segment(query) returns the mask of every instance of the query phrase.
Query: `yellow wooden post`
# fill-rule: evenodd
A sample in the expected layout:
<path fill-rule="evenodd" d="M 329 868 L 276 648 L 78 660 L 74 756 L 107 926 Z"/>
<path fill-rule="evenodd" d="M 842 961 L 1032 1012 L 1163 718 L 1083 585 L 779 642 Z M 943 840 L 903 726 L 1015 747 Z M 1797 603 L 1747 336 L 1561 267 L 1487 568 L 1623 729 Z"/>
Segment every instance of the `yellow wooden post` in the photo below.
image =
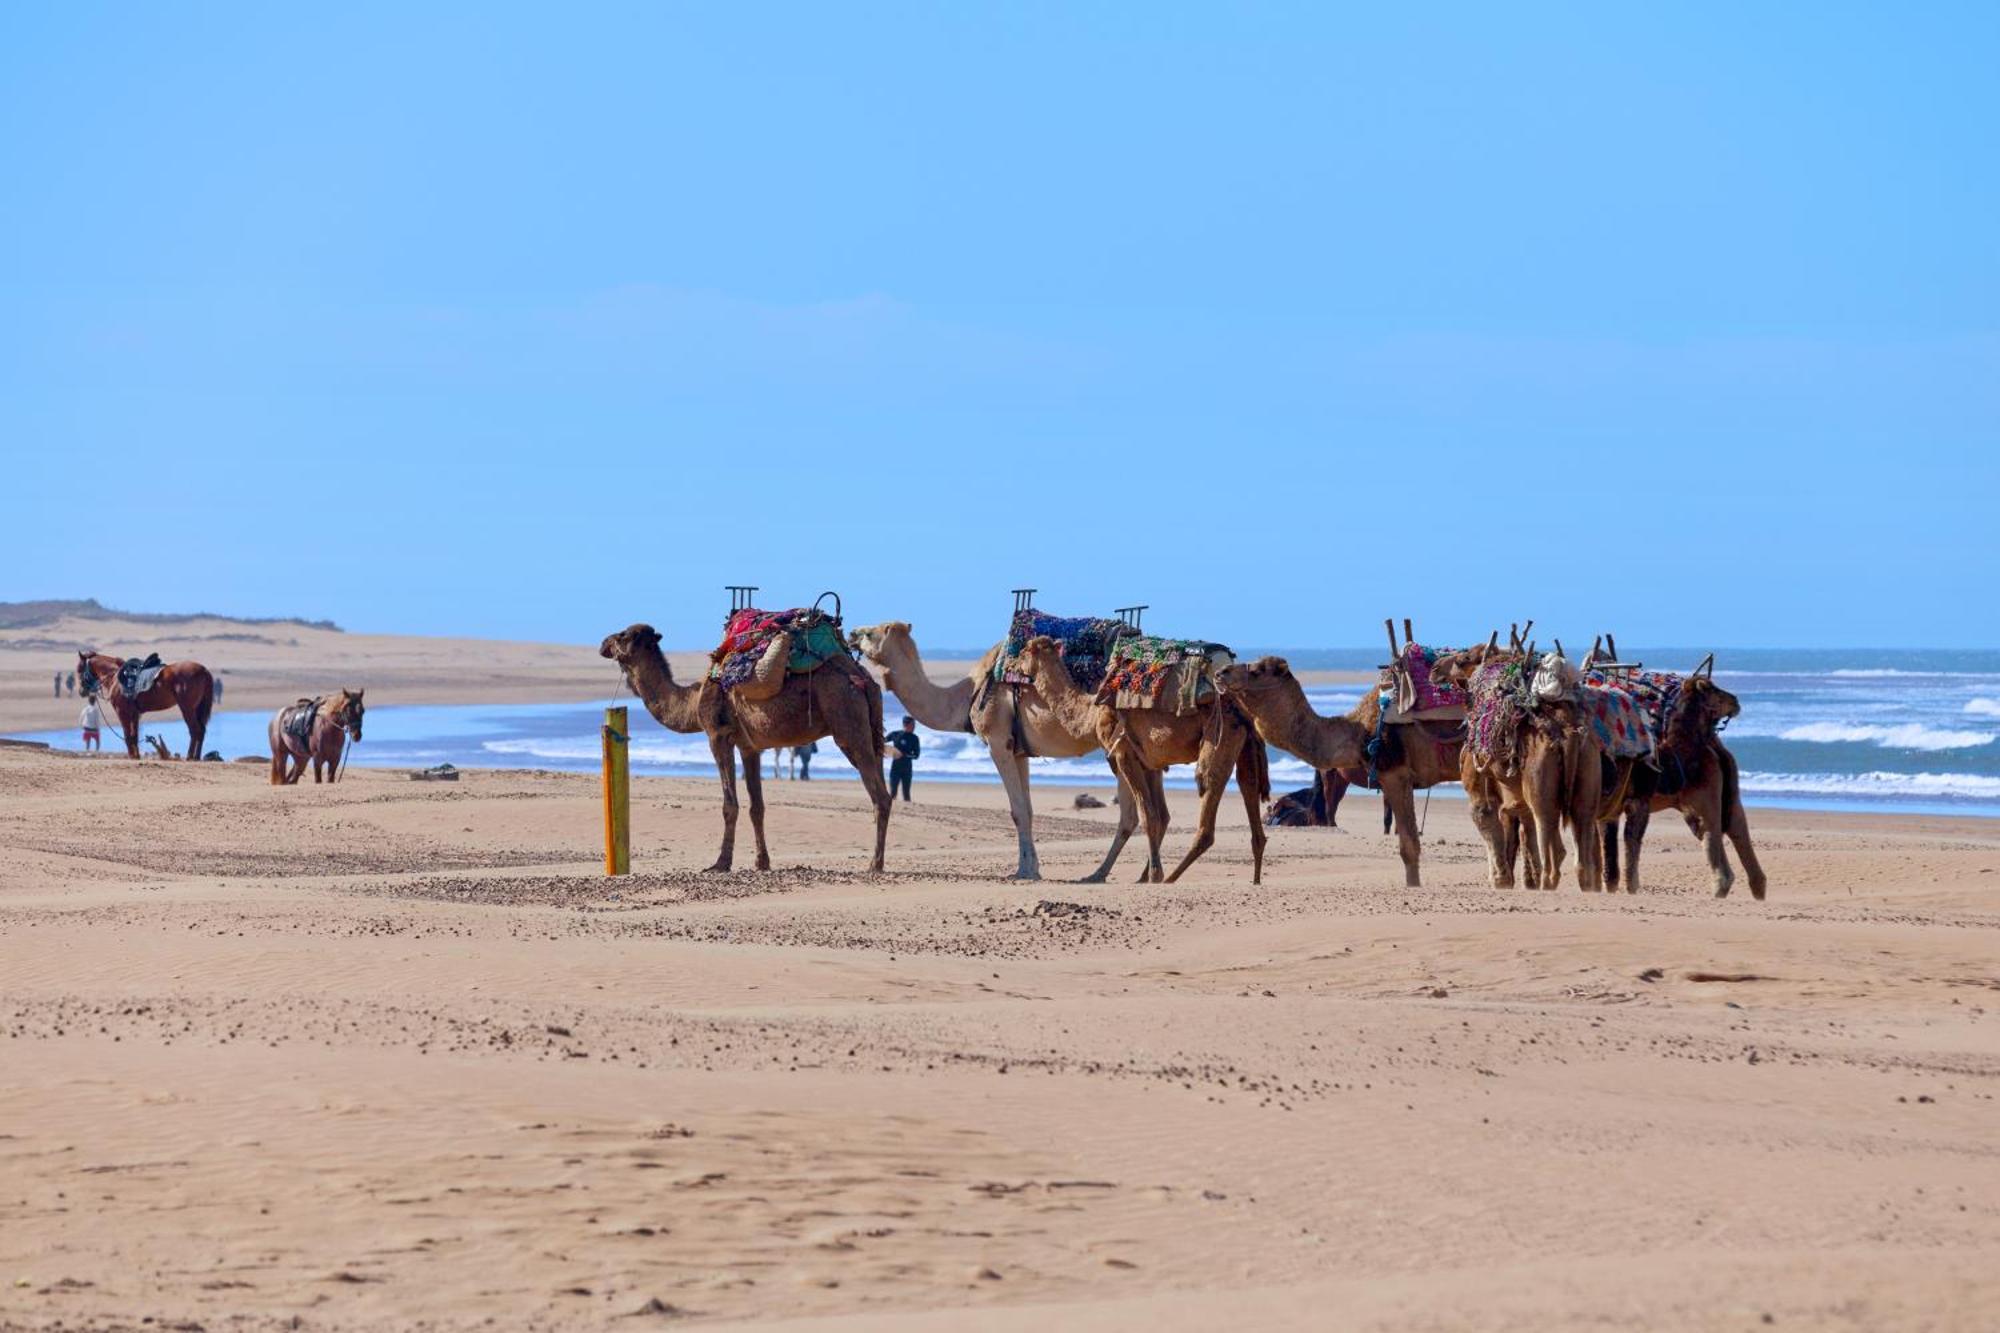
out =
<path fill-rule="evenodd" d="M 629 799 L 630 795 L 628 711 L 623 706 L 606 708 L 602 739 L 605 854 L 605 874 L 612 876 L 630 874 Z"/>

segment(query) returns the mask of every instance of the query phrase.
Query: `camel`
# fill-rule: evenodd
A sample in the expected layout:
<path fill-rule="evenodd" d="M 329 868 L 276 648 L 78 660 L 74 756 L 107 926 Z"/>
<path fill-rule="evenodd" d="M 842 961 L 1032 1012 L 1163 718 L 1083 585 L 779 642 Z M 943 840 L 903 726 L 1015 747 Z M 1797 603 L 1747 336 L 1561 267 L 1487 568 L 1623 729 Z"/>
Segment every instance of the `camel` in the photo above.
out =
<path fill-rule="evenodd" d="M 1566 821 L 1577 839 L 1578 888 L 1589 893 L 1604 888 L 1604 871 L 1596 826 L 1605 813 L 1622 801 L 1632 767 L 1630 759 L 1613 760 L 1604 753 L 1574 700 L 1575 674 L 1558 652 L 1541 658 L 1518 647 L 1502 652 L 1491 643 L 1443 656 L 1433 666 L 1434 677 L 1469 691 L 1475 716 L 1486 692 L 1499 686 L 1497 669 L 1516 664 L 1533 673 L 1539 687 L 1546 672 L 1549 687 L 1521 717 L 1512 755 L 1481 755 L 1470 743 L 1461 749 L 1461 778 L 1471 799 L 1473 819 L 1488 847 L 1490 877 L 1495 887 L 1511 887 L 1512 851 L 1504 829 L 1508 814 L 1520 820 L 1533 876 L 1529 886 L 1552 890 L 1559 886 L 1565 851 L 1560 829 Z"/>
<path fill-rule="evenodd" d="M 1314 767 L 1322 776 L 1367 769 L 1366 747 L 1376 728 L 1380 701 L 1372 697 L 1359 708 L 1344 716 L 1323 716 L 1313 711 L 1302 687 L 1284 658 L 1266 657 L 1249 664 L 1235 664 L 1218 674 L 1218 686 L 1252 719 L 1260 738 Z M 1399 842 L 1408 886 L 1417 887 L 1417 860 L 1420 850 L 1415 827 L 1414 789 L 1459 778 L 1455 771 L 1448 778 L 1437 773 L 1432 762 L 1440 747 L 1430 731 L 1423 731 L 1415 765 L 1406 754 L 1384 755 L 1379 778 L 1394 819 L 1398 818 L 1405 835 Z M 1514 839 L 1522 829 L 1519 821 L 1509 816 L 1504 823 L 1510 884 Z M 1420 724 L 1406 723 L 1386 726 L 1384 751 L 1391 747 L 1387 737 L 1395 734 L 1398 745 L 1406 745 L 1399 735 Z M 1529 875 L 1537 873 L 1531 861 Z"/>
<path fill-rule="evenodd" d="M 189 732 L 188 760 L 200 760 L 207 725 L 214 705 L 214 680 L 206 667 L 190 659 L 165 665 L 149 687 L 135 700 L 127 698 L 119 681 L 120 659 L 91 651 L 79 651 L 78 671 L 81 678 L 93 679 L 120 722 L 129 758 L 140 759 L 140 724 L 143 714 L 178 707 Z"/>
<path fill-rule="evenodd" d="M 856 769 L 876 811 L 874 850 L 869 870 L 882 872 L 891 802 L 882 771 L 884 732 L 881 688 L 858 664 L 840 654 L 812 672 L 788 673 L 775 696 L 761 700 L 740 699 L 710 679 L 687 685 L 676 684 L 660 647 L 661 635 L 651 626 L 640 622 L 602 640 L 600 655 L 619 664 L 628 684 L 661 726 L 684 735 L 700 731 L 707 736 L 722 784 L 724 828 L 721 850 L 710 872 L 731 870 L 737 817 L 736 756 L 742 754 L 759 871 L 771 868 L 764 827 L 761 754 L 766 750 L 831 738 Z"/>
<path fill-rule="evenodd" d="M 1136 796 L 1144 817 L 1149 859 L 1139 882 L 1174 883 L 1213 843 L 1217 812 L 1233 768 L 1248 812 L 1253 860 L 1253 884 L 1259 884 L 1266 839 L 1260 807 L 1270 796 L 1267 755 L 1248 718 L 1220 693 L 1211 694 L 1186 715 L 1168 709 L 1130 708 L 1100 703 L 1076 685 L 1054 640 L 1037 635 L 1029 639 L 1016 660 L 1017 668 L 1031 679 L 1043 702 L 1066 719 L 1072 732 L 1092 728 L 1123 784 Z M 1171 874 L 1163 874 L 1160 847 L 1169 822 L 1162 775 L 1170 764 L 1194 762 L 1201 804 L 1195 841 Z M 1120 825 L 1106 867 L 1132 832 L 1132 803 L 1121 801 Z"/>
<path fill-rule="evenodd" d="M 271 785 L 297 785 L 310 763 L 316 786 L 322 782 L 322 769 L 329 784 L 339 779 L 342 755 L 349 740 L 357 744 L 362 738 L 365 709 L 363 690 L 342 689 L 337 694 L 299 702 L 279 710 L 269 722 L 268 737 L 272 752 Z M 308 737 L 302 741 L 287 725 L 302 710 L 311 710 L 312 720 Z"/>
<path fill-rule="evenodd" d="M 1727 897 L 1735 878 L 1722 843 L 1725 836 L 1734 843 L 1755 900 L 1764 900 L 1768 882 L 1752 845 L 1741 795 L 1736 761 L 1716 734 L 1720 725 L 1741 712 L 1738 699 L 1698 671 L 1684 680 L 1680 698 L 1658 741 L 1658 768 L 1637 765 L 1621 802 L 1603 812 L 1603 855 L 1607 885 L 1615 890 L 1619 884 L 1618 821 L 1623 814 L 1626 855 L 1625 888 L 1633 894 L 1639 891 L 1639 859 L 1651 812 L 1670 809 L 1679 811 L 1696 837 L 1702 841 L 1718 898 Z"/>
<path fill-rule="evenodd" d="M 1054 709 L 1036 685 L 993 686 L 993 675 L 1006 644 L 995 643 L 971 675 L 941 687 L 927 675 L 908 623 L 891 621 L 853 631 L 849 643 L 883 670 L 885 685 L 920 723 L 934 730 L 973 733 L 985 743 L 1006 792 L 1017 837 L 1017 865 L 1012 878 L 1039 881 L 1041 873 L 1033 832 L 1033 810 L 1029 787 L 1029 757 L 1077 758 L 1101 748 L 1093 719 L 1084 713 L 1066 714 Z M 1100 866 L 1080 883 L 1104 883 L 1136 821 L 1135 794 L 1119 783 L 1120 830 Z"/>

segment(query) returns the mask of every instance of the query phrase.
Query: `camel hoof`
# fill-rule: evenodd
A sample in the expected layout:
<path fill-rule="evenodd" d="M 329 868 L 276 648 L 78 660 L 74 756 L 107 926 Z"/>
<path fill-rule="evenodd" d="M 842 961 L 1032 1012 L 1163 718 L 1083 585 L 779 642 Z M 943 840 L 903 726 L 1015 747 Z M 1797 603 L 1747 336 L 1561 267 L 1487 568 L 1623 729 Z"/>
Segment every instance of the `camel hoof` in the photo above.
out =
<path fill-rule="evenodd" d="M 1759 901 L 1764 901 L 1766 896 L 1766 890 L 1765 885 L 1754 883 L 1751 886 L 1751 892 L 1754 900 Z"/>

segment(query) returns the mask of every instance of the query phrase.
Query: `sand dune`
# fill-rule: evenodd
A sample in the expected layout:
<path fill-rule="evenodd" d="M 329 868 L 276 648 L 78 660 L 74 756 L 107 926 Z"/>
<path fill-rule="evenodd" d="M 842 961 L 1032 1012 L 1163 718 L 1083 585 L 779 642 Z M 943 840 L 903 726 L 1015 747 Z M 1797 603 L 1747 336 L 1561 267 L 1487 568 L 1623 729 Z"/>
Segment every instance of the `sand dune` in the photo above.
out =
<path fill-rule="evenodd" d="M 574 775 L 475 772 L 448 788 L 357 770 L 338 788 L 269 789 L 258 769 L 0 752 L 0 1278 L 0 1327 L 621 1328 L 717 1320 L 832 1327 L 1761 1328 L 1991 1328 L 2000 1316 L 2000 1121 L 1994 948 L 2000 829 L 1981 821 L 1757 814 L 1773 899 L 1710 899 L 1693 840 L 1659 821 L 1642 897 L 1492 891 L 1460 805 L 1432 806 L 1425 889 L 1403 889 L 1371 800 L 1352 805 L 1349 830 L 1275 830 L 1265 885 L 1253 888 L 1235 803 L 1215 851 L 1174 887 L 1007 884 L 1013 836 L 997 789 L 929 787 L 892 822 L 890 875 L 863 875 L 869 823 L 851 784 L 780 785 L 770 792 L 774 872 L 703 876 L 721 824 L 711 783 L 637 781 L 635 876 L 614 882 L 597 873 L 595 784 Z M 1044 792 L 1043 855 L 1060 877 L 1095 864 L 1112 812 L 1073 812 Z"/>

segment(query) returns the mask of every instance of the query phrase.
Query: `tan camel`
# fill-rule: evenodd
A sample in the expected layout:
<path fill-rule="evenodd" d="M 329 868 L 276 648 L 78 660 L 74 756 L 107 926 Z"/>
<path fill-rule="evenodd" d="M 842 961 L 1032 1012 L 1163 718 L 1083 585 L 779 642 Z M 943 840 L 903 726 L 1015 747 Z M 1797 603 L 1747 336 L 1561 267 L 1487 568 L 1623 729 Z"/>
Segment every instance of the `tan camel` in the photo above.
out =
<path fill-rule="evenodd" d="M 891 803 L 881 767 L 884 736 L 881 689 L 853 660 L 838 655 L 813 672 L 787 675 L 777 695 L 761 701 L 736 699 L 710 679 L 689 685 L 674 683 L 656 629 L 642 623 L 604 638 L 599 653 L 622 666 L 627 682 L 659 724 L 678 733 L 705 733 L 714 756 L 723 789 L 724 833 L 718 860 L 708 869 L 719 872 L 731 870 L 737 817 L 736 756 L 742 754 L 759 870 L 771 868 L 763 820 L 761 753 L 767 749 L 800 745 L 830 736 L 857 771 L 876 810 L 876 828 L 871 870 L 882 871 Z"/>
<path fill-rule="evenodd" d="M 1016 660 L 1017 670 L 1031 678 L 1042 699 L 1074 728 L 1092 727 L 1120 779 L 1137 796 L 1148 839 L 1148 863 L 1140 882 L 1173 882 L 1213 844 L 1218 808 L 1233 769 L 1249 815 L 1254 884 L 1259 883 L 1266 838 L 1260 807 L 1270 796 L 1267 755 L 1248 718 L 1222 695 L 1211 694 L 1190 713 L 1178 714 L 1169 709 L 1123 708 L 1101 703 L 1077 686 L 1052 638 L 1030 637 Z M 1162 776 L 1168 765 L 1194 762 L 1201 804 L 1195 841 L 1171 874 L 1163 874 L 1160 847 L 1169 822 Z M 1130 833 L 1131 810 L 1122 804 L 1119 834 L 1112 856 Z"/>
<path fill-rule="evenodd" d="M 1509 814 L 1521 821 L 1530 859 L 1539 871 L 1530 887 L 1557 889 L 1566 852 L 1560 829 L 1568 822 L 1577 841 L 1577 880 L 1582 891 L 1600 891 L 1603 886 L 1602 848 L 1598 832 L 1599 819 L 1622 799 L 1631 761 L 1610 764 L 1571 695 L 1541 697 L 1521 719 L 1513 753 L 1482 756 L 1470 743 L 1461 748 L 1461 779 L 1473 803 L 1473 819 L 1487 845 L 1494 887 L 1511 887 L 1511 861 L 1503 826 Z M 1481 707 L 1479 689 L 1490 681 L 1478 677 L 1481 666 L 1518 664 L 1533 672 L 1538 660 L 1531 654 L 1488 644 L 1441 656 L 1432 666 L 1433 679 L 1465 689 L 1470 697 L 1468 723 Z M 1560 655 L 1552 654 L 1545 661 L 1553 672 Z M 1606 767 L 1613 769 L 1608 802 Z"/>
<path fill-rule="evenodd" d="M 1366 745 L 1375 733 L 1380 701 L 1371 693 L 1362 706 L 1344 716 L 1319 715 L 1311 706 L 1303 688 L 1283 658 L 1267 657 L 1253 663 L 1231 665 L 1217 677 L 1225 694 L 1249 715 L 1262 739 L 1314 767 L 1320 773 L 1367 769 Z M 1377 777 L 1400 833 L 1399 844 L 1408 886 L 1418 886 L 1419 839 L 1415 820 L 1414 789 L 1459 779 L 1456 769 L 1445 775 L 1440 758 L 1445 743 L 1415 722 L 1385 727 L 1384 760 Z M 1522 832 L 1532 835 L 1511 813 L 1500 819 L 1508 878 L 1511 884 L 1514 847 Z M 1457 742 L 1449 742 L 1453 764 L 1457 763 Z M 1538 872 L 1530 860 L 1530 879 Z"/>
<path fill-rule="evenodd" d="M 1739 715 L 1740 702 L 1698 671 L 1684 680 L 1680 701 L 1658 741 L 1658 768 L 1636 764 L 1622 800 L 1604 809 L 1603 851 L 1607 885 L 1614 890 L 1619 886 L 1618 823 L 1623 814 L 1626 857 L 1625 888 L 1638 893 L 1640 853 L 1652 812 L 1678 809 L 1703 846 L 1718 897 L 1727 897 L 1735 878 L 1723 846 L 1725 835 L 1735 846 L 1755 900 L 1765 899 L 1767 879 L 1752 845 L 1742 800 L 1736 760 L 1716 735 L 1718 725 Z"/>
<path fill-rule="evenodd" d="M 1030 757 L 1077 758 L 1101 749 L 1093 718 L 1083 714 L 1069 716 L 1056 711 L 1033 684 L 995 686 L 992 675 L 1006 644 L 997 642 L 982 658 L 974 673 L 943 687 L 929 679 L 907 622 L 891 621 L 853 631 L 849 639 L 854 647 L 883 670 L 885 684 L 920 723 L 936 731 L 971 732 L 985 743 L 1006 792 L 1017 835 L 1017 866 L 1013 878 L 1039 881 L 1041 874 L 1033 833 L 1033 811 L 1029 785 Z M 1099 867 L 1080 882 L 1104 883 L 1136 823 L 1135 796 L 1119 783 L 1120 830 Z"/>

